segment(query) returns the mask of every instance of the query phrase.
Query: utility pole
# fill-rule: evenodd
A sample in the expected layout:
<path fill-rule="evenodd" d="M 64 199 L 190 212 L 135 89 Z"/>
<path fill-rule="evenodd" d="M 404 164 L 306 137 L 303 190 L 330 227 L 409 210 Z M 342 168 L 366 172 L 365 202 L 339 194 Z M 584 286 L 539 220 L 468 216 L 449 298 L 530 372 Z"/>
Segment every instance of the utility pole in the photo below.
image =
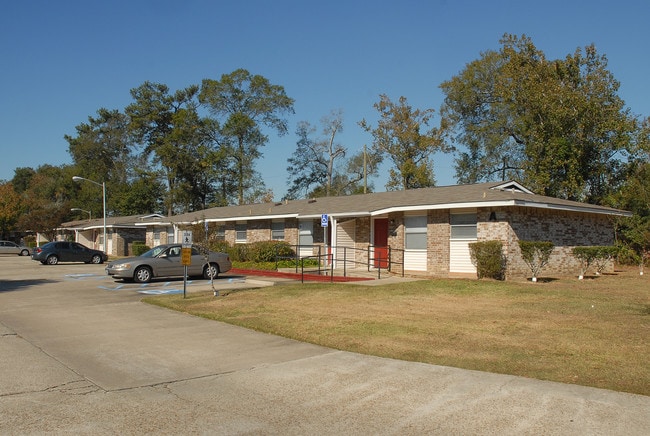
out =
<path fill-rule="evenodd" d="M 364 194 L 367 193 L 367 166 L 366 155 L 367 157 L 366 150 L 366 144 L 364 144 L 363 160 L 363 164 L 364 184 Z"/>

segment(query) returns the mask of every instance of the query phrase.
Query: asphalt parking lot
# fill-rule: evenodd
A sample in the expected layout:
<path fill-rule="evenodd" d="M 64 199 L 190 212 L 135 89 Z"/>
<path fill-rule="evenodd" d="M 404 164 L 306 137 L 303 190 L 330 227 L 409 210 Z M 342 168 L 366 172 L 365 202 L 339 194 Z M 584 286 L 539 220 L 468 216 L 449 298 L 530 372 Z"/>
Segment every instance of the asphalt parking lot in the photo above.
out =
<path fill-rule="evenodd" d="M 647 435 L 650 427 L 650 397 L 502 375 L 372 357 L 333 350 L 173 312 L 139 302 L 144 294 L 182 293 L 183 280 L 160 280 L 147 285 L 115 282 L 104 274 L 104 265 L 64 264 L 48 267 L 24 257 L 0 255 L 0 434 L 433 434 Z M 218 289 L 245 288 L 268 285 L 264 280 L 224 275 L 217 280 Z M 206 281 L 189 282 L 187 292 L 210 289 Z"/>

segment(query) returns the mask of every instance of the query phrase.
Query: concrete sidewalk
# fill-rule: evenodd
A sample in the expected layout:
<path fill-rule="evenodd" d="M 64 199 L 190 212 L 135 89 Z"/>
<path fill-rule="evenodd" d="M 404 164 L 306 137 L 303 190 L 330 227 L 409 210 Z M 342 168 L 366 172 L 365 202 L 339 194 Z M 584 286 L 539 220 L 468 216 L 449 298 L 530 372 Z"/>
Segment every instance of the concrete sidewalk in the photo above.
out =
<path fill-rule="evenodd" d="M 0 276 L 0 395 L 0 433 L 5 434 L 390 434 L 538 434 L 647 435 L 650 424 L 650 397 L 494 374 L 366 356 L 319 347 L 166 310 L 139 302 L 141 295 L 131 289 L 101 290 L 102 279 L 37 281 L 4 286 Z"/>

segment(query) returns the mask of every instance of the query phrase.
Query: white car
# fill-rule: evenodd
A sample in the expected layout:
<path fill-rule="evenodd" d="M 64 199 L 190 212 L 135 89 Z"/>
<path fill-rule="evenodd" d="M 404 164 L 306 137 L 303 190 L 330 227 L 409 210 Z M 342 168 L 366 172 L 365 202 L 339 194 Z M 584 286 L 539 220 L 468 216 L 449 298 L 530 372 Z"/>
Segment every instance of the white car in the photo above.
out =
<path fill-rule="evenodd" d="M 15 254 L 21 256 L 29 256 L 31 252 L 29 247 L 23 246 L 10 241 L 0 241 L 0 254 Z"/>

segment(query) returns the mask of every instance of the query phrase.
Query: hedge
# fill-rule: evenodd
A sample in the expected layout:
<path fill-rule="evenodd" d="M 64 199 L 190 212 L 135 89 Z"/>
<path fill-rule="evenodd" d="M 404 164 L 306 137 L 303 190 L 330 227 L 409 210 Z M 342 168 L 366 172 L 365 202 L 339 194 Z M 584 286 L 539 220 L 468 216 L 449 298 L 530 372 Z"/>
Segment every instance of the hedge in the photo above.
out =
<path fill-rule="evenodd" d="M 224 242 L 217 244 L 213 244 L 210 248 L 214 251 L 219 251 L 228 253 L 232 261 L 241 262 L 274 262 L 278 259 L 295 258 L 295 252 L 291 246 L 287 242 L 281 241 L 260 241 L 258 242 L 243 244 L 237 244 L 230 246 Z"/>
<path fill-rule="evenodd" d="M 502 251 L 502 241 L 492 240 L 494 241 L 485 241 L 470 243 L 469 246 L 472 263 L 476 266 L 478 278 L 491 278 L 501 280 L 505 279 L 505 258 Z"/>
<path fill-rule="evenodd" d="M 132 247 L 133 255 L 135 256 L 139 256 L 149 250 L 150 250 L 150 247 L 146 245 L 144 241 L 135 241 L 132 243 Z"/>

